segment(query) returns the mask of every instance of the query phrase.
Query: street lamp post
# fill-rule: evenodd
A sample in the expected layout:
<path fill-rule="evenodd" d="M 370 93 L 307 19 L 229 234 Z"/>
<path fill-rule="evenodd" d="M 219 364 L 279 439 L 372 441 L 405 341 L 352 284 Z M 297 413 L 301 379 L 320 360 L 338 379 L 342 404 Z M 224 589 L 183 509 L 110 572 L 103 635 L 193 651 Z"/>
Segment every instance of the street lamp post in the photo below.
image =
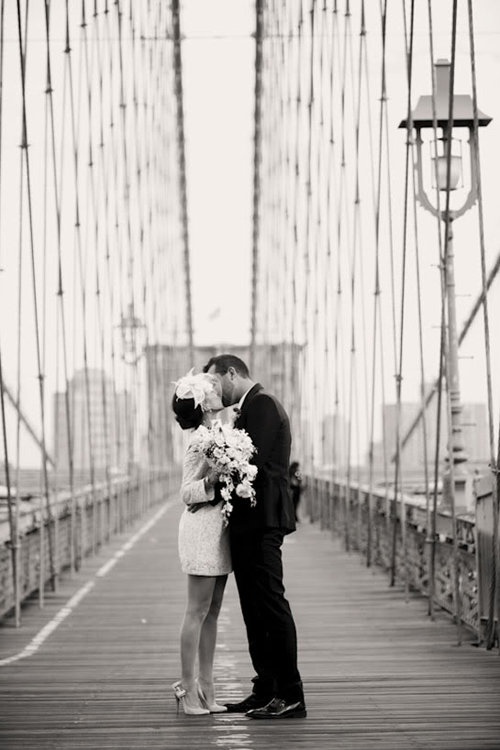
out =
<path fill-rule="evenodd" d="M 458 335 L 456 317 L 456 304 L 453 235 L 453 223 L 475 204 L 477 197 L 477 148 L 472 101 L 470 95 L 453 95 L 453 117 L 450 130 L 449 124 L 450 64 L 448 60 L 438 60 L 435 64 L 436 90 L 433 108 L 433 96 L 421 96 L 411 116 L 410 126 L 415 131 L 416 161 L 415 166 L 417 182 L 416 197 L 423 208 L 443 221 L 447 233 L 445 266 L 446 295 L 448 322 L 448 389 L 451 411 L 451 434 L 448 438 L 447 466 L 444 476 L 444 487 L 450 487 L 452 476 L 454 483 L 455 508 L 458 513 L 472 509 L 471 479 L 467 467 L 467 456 L 464 443 L 458 360 Z M 466 128 L 468 132 L 468 144 L 470 155 L 470 186 L 465 200 L 459 208 L 450 209 L 448 199 L 444 211 L 435 206 L 429 198 L 424 185 L 423 152 L 422 130 L 434 130 L 434 124 L 441 130 L 441 136 L 436 144 L 436 154 L 433 158 L 432 171 L 436 189 L 445 193 L 462 188 L 462 142 L 451 137 L 453 128 Z M 477 116 L 478 126 L 487 126 L 492 119 L 479 110 Z M 399 127 L 408 129 L 408 120 L 403 120 Z M 445 504 L 450 501 L 444 492 Z"/>

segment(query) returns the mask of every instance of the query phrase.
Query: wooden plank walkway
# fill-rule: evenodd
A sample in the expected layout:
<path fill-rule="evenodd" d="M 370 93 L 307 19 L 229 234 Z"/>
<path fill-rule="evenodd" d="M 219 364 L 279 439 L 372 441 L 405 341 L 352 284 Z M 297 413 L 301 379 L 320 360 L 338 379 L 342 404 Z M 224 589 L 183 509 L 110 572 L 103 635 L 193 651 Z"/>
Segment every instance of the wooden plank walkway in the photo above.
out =
<path fill-rule="evenodd" d="M 154 524 L 131 543 L 123 556 L 119 550 L 132 534 L 118 539 L 72 581 L 66 580 L 57 594 L 49 594 L 43 612 L 33 602 L 24 611 L 24 626 L 18 632 L 7 622 L 0 628 L 0 660 L 20 653 L 78 590 L 88 592 L 32 655 L 0 667 L 0 747 L 4 750 L 110 750 L 265 749 L 286 750 L 290 748 L 358 750 L 476 750 L 500 748 L 500 658 L 468 643 L 457 648 L 454 627 L 445 614 L 432 623 L 426 617 L 426 602 L 416 596 L 406 605 L 400 591 L 388 589 L 387 580 L 379 571 L 368 571 L 355 555 L 349 556 L 324 532 L 304 521 L 285 545 L 286 583 L 299 631 L 300 661 L 308 705 L 307 720 L 258 723 L 238 714 L 203 717 L 176 716 L 170 685 L 179 676 L 178 635 L 183 612 L 185 582 L 177 561 L 176 536 L 180 509 L 177 501 L 170 501 Z M 221 620 L 217 665 L 218 697 L 222 701 L 247 695 L 251 672 L 234 583 L 230 579 Z M 133 532 L 144 526 L 144 519 Z"/>

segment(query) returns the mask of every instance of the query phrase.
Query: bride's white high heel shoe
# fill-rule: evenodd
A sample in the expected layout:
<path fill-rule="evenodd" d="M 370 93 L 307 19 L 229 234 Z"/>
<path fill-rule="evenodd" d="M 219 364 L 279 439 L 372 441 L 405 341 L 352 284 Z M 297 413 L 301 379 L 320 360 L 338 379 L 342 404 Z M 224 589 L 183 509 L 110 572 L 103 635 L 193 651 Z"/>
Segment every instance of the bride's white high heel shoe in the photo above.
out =
<path fill-rule="evenodd" d="M 227 707 L 216 703 L 209 704 L 207 699 L 197 679 L 196 681 L 197 690 L 201 705 L 205 708 L 211 713 L 221 713 L 227 711 Z"/>
<path fill-rule="evenodd" d="M 182 705 L 183 712 L 187 715 L 207 715 L 211 712 L 208 709 L 201 706 L 193 707 L 186 704 L 185 699 L 187 693 L 186 689 L 182 687 L 181 681 L 178 681 L 172 685 L 177 705 L 177 715 L 179 712 L 179 705 Z"/>

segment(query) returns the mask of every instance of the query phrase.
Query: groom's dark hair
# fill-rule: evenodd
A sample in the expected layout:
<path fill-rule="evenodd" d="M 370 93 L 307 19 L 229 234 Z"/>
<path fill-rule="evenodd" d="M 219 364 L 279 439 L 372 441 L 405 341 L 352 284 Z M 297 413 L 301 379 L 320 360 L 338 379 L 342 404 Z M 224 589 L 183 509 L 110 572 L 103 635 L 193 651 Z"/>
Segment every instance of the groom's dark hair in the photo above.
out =
<path fill-rule="evenodd" d="M 250 378 L 249 370 L 245 362 L 235 355 L 229 354 L 222 354 L 210 358 L 210 359 L 204 367 L 202 372 L 208 372 L 211 367 L 215 365 L 215 371 L 222 375 L 227 374 L 229 367 L 233 367 L 239 375 L 246 378 Z"/>

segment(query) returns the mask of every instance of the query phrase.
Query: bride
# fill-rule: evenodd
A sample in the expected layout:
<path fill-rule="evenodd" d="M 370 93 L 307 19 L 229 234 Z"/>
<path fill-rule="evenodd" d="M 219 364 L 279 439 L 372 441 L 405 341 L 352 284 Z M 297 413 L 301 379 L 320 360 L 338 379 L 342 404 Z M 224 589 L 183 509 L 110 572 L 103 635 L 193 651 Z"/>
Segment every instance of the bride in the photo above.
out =
<path fill-rule="evenodd" d="M 215 486 L 219 477 L 209 466 L 205 458 L 194 449 L 193 440 L 197 429 L 202 425 L 210 427 L 216 418 L 234 423 L 236 416 L 234 409 L 224 409 L 220 382 L 216 376 L 203 373 L 193 376 L 192 371 L 177 382 L 172 404 L 176 419 L 182 429 L 194 431 L 184 457 L 181 499 L 187 505 L 180 519 L 178 543 L 182 571 L 187 574 L 187 587 L 188 599 L 180 637 L 181 665 L 181 680 L 173 684 L 178 709 L 181 704 L 185 714 L 202 715 L 227 711 L 226 707 L 217 704 L 215 697 L 213 671 L 218 619 L 228 574 L 232 571 L 228 531 L 223 522 L 220 493 L 216 494 Z M 198 677 L 195 676 L 195 664 L 198 655 Z"/>

